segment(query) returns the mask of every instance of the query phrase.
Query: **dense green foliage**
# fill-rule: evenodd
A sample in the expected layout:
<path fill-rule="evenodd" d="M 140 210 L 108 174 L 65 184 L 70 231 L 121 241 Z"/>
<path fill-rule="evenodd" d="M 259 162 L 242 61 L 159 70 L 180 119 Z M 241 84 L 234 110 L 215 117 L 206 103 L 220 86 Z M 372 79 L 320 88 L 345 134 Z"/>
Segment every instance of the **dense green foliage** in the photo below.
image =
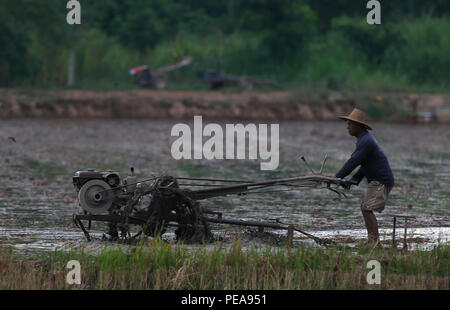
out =
<path fill-rule="evenodd" d="M 286 86 L 296 87 L 301 84 L 313 84 L 333 89 L 350 88 L 410 90 L 425 89 L 448 91 L 450 84 L 450 23 L 448 19 L 450 3 L 444 0 L 427 0 L 381 1 L 381 25 L 370 25 L 366 23 L 367 1 L 325 0 L 238 0 L 216 1 L 192 0 L 105 0 L 87 1 L 81 0 L 81 25 L 67 25 L 66 20 L 66 1 L 58 0 L 0 0 L 0 86 L 62 87 L 66 85 L 69 52 L 72 47 L 76 52 L 77 87 L 100 88 L 111 87 L 114 81 L 119 81 L 122 87 L 132 87 L 132 80 L 127 72 L 130 68 L 144 64 L 157 68 L 178 60 L 187 55 L 194 57 L 194 64 L 175 73 L 179 76 L 192 79 L 199 70 L 216 69 L 232 74 L 275 78 Z"/>

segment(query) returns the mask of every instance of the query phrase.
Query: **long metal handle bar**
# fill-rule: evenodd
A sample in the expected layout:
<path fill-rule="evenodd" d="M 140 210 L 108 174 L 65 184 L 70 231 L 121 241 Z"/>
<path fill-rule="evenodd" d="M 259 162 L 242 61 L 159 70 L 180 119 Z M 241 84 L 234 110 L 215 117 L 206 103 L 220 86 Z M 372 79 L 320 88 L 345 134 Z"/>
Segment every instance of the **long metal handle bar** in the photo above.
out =
<path fill-rule="evenodd" d="M 193 180 L 204 181 L 221 182 L 240 183 L 250 183 L 254 181 L 249 180 L 245 180 L 221 179 L 203 178 L 198 178 L 180 177 L 174 177 L 178 180 Z"/>
<path fill-rule="evenodd" d="M 342 180 L 338 178 L 322 176 L 320 175 L 310 175 L 308 176 L 298 177 L 282 179 L 277 179 L 268 181 L 247 183 L 222 187 L 190 191 L 186 194 L 195 200 L 199 200 L 218 196 L 222 196 L 230 194 L 235 194 L 249 191 L 253 187 L 258 187 L 264 185 L 270 186 L 273 185 L 281 185 L 284 183 L 303 181 L 325 182 L 331 184 L 341 184 Z"/>

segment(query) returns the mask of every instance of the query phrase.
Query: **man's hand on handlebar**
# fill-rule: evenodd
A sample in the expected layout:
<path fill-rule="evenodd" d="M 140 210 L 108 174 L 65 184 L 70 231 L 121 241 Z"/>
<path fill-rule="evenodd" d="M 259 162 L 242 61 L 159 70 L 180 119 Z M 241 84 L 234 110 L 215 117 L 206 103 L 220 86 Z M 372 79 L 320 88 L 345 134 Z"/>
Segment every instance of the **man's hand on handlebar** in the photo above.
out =
<path fill-rule="evenodd" d="M 349 190 L 352 185 L 358 186 L 358 182 L 354 180 L 342 180 L 340 184 L 344 189 Z"/>

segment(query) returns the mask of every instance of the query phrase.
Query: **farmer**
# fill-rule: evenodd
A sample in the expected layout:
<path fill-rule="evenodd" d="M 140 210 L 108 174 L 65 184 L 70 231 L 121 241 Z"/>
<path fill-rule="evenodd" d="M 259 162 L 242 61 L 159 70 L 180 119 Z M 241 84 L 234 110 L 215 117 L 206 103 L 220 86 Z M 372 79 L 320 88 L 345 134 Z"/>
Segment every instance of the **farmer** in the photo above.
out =
<path fill-rule="evenodd" d="M 373 130 L 366 122 L 366 118 L 364 112 L 356 108 L 347 116 L 338 117 L 347 121 L 347 129 L 349 134 L 357 138 L 356 143 L 356 148 L 349 159 L 340 170 L 336 173 L 335 177 L 343 179 L 353 171 L 356 167 L 360 166 L 359 170 L 353 175 L 350 181 L 343 181 L 342 186 L 347 189 L 352 185 L 358 185 L 365 176 L 369 184 L 361 203 L 361 208 L 368 234 L 369 241 L 379 245 L 379 237 L 377 220 L 373 211 L 381 212 L 383 211 L 390 191 L 394 185 L 394 178 L 387 158 L 374 137 L 368 130 Z"/>

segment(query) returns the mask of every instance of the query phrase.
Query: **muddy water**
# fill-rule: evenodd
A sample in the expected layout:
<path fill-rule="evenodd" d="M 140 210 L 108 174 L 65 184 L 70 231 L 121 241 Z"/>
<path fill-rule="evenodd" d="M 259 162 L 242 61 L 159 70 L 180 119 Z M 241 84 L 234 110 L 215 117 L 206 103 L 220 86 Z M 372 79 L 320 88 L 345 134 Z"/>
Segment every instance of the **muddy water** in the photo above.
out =
<path fill-rule="evenodd" d="M 169 135 L 174 122 L 135 120 L 97 120 L 81 121 L 59 120 L 2 120 L 0 126 L 0 244 L 11 244 L 21 251 L 51 250 L 64 244 L 83 240 L 83 235 L 71 225 L 71 216 L 76 210 L 76 194 L 70 179 L 76 170 L 95 168 L 101 170 L 112 169 L 126 177 L 130 166 L 134 166 L 139 179 L 147 178 L 153 174 L 166 173 L 176 176 L 236 178 L 253 180 L 290 177 L 310 174 L 308 170 L 297 157 L 304 155 L 314 169 L 319 169 L 323 155 L 329 154 L 324 174 L 333 175 L 351 154 L 355 140 L 347 134 L 344 122 L 285 122 L 280 124 L 280 164 L 276 171 L 261 171 L 259 160 L 187 160 L 177 161 L 172 158 L 170 148 L 174 139 Z M 389 158 L 396 180 L 396 185 L 392 191 L 385 211 L 377 216 L 383 236 L 388 241 L 392 230 L 392 214 L 407 214 L 416 216 L 409 224 L 427 243 L 448 242 L 450 222 L 450 126 L 415 126 L 375 124 L 373 133 Z M 364 184 L 347 192 L 347 198 L 339 199 L 333 192 L 319 188 L 294 191 L 256 194 L 236 197 L 217 198 L 202 202 L 209 209 L 223 212 L 223 217 L 239 219 L 277 219 L 295 224 L 319 236 L 365 238 L 365 230 L 359 206 Z M 93 224 L 93 230 L 95 238 L 100 238 L 105 227 L 101 224 Z M 217 233 L 223 232 L 228 227 L 216 224 L 212 229 Z M 414 230 L 407 236 L 414 239 Z M 15 142 L 7 137 L 15 137 Z"/>

